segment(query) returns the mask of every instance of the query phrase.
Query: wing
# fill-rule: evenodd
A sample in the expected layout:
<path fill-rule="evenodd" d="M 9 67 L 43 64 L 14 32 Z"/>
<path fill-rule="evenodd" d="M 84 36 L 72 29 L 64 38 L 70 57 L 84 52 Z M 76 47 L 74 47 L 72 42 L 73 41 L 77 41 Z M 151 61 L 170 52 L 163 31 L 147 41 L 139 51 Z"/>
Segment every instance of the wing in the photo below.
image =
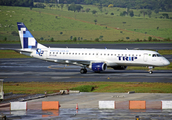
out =
<path fill-rule="evenodd" d="M 85 66 L 90 65 L 90 62 L 92 61 L 86 60 L 78 60 L 72 59 L 74 60 L 70 59 L 71 60 L 65 59 L 48 59 L 50 58 L 46 59 L 47 61 L 54 62 L 62 64 L 71 64 L 81 66 L 87 65 Z"/>

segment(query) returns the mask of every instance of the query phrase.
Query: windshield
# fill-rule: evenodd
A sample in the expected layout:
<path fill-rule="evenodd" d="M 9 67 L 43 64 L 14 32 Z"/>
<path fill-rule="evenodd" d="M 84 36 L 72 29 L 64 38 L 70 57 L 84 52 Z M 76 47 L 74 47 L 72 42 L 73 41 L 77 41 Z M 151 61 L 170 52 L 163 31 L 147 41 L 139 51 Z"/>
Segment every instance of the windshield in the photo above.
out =
<path fill-rule="evenodd" d="M 161 55 L 159 54 L 152 54 L 152 57 L 161 57 Z"/>

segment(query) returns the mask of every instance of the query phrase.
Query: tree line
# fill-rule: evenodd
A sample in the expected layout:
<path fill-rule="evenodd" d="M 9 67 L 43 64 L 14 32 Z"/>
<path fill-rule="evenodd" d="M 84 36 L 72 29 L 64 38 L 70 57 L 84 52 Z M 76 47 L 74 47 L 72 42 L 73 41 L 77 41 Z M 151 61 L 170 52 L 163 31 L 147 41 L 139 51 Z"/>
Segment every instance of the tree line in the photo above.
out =
<path fill-rule="evenodd" d="M 155 10 L 164 11 L 169 12 L 167 11 L 172 11 L 172 0 L 59 0 L 59 4 L 63 3 L 64 4 L 72 4 L 72 3 L 76 4 L 93 5 L 99 6 L 102 5 L 104 7 L 108 7 L 109 4 L 113 4 L 113 7 L 129 8 L 132 9 L 146 9 Z M 34 2 L 36 2 L 57 3 L 58 0 L 34 0 Z"/>
<path fill-rule="evenodd" d="M 0 0 L 0 5 L 9 6 L 16 6 L 29 7 L 33 7 L 33 0 Z"/>
<path fill-rule="evenodd" d="M 76 4 L 93 5 L 107 7 L 111 4 L 113 4 L 113 7 L 117 7 L 133 9 L 147 9 L 159 11 L 164 11 L 168 12 L 172 11 L 172 0 L 0 0 L 0 5 L 11 6 L 21 6 L 26 7 L 35 6 L 33 5 L 33 1 L 36 2 L 49 3 L 66 4 Z"/>

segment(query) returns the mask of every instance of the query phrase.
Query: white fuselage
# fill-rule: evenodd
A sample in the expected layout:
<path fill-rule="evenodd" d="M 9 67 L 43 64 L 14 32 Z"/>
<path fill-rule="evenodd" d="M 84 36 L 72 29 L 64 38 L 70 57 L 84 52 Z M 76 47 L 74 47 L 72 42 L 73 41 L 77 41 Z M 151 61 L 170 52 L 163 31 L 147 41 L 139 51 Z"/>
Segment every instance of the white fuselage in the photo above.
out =
<path fill-rule="evenodd" d="M 43 49 L 40 49 L 40 53 L 39 54 L 35 51 L 32 52 L 31 56 L 34 57 L 41 59 L 48 60 L 46 61 L 51 61 L 67 64 L 75 64 L 77 65 L 76 61 L 90 61 L 90 63 L 93 62 L 104 62 L 106 63 L 108 67 L 119 66 L 117 65 L 126 66 L 165 66 L 170 64 L 168 60 L 162 56 L 160 56 L 158 52 L 146 50 L 128 50 L 108 49 L 84 49 L 66 48 L 47 48 Z"/>

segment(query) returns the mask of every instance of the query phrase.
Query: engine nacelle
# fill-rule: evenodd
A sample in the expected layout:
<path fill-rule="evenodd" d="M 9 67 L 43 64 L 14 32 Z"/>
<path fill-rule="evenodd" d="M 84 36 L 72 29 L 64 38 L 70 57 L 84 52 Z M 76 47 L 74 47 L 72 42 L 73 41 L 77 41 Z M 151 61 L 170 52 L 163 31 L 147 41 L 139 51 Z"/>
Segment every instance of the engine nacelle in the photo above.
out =
<path fill-rule="evenodd" d="M 100 63 L 91 63 L 89 67 L 91 69 L 95 72 L 98 72 L 106 70 L 107 66 L 107 64 L 102 62 Z"/>
<path fill-rule="evenodd" d="M 124 70 L 128 67 L 126 66 L 116 66 L 112 67 L 114 70 Z"/>

